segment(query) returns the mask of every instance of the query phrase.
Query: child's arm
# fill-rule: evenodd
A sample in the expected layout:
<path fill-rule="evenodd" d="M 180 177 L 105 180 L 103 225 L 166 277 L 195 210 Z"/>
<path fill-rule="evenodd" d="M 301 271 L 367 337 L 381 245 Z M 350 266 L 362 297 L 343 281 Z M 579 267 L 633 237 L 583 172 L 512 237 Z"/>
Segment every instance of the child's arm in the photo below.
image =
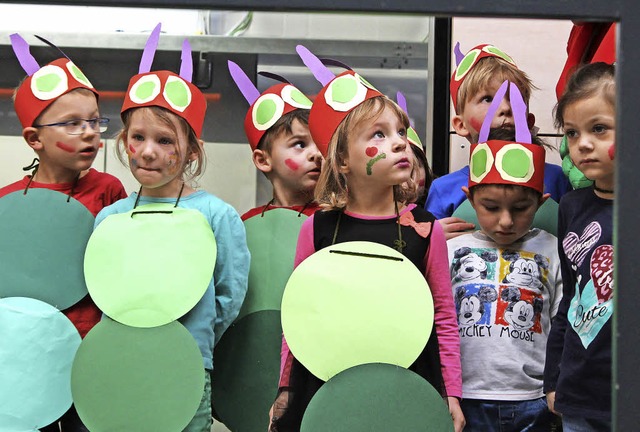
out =
<path fill-rule="evenodd" d="M 562 297 L 556 313 L 553 319 L 549 336 L 547 342 L 546 356 L 544 372 L 544 383 L 543 390 L 545 394 L 554 393 L 549 398 L 552 405 L 555 399 L 555 392 L 564 345 L 564 338 L 567 326 L 567 315 L 568 311 L 575 287 L 575 280 L 572 272 L 568 264 L 562 245 L 566 230 L 566 225 L 563 216 L 563 210 L 560 206 L 558 221 L 558 243 L 557 248 L 560 265 L 563 286 Z"/>
<path fill-rule="evenodd" d="M 439 345 L 442 373 L 447 396 L 462 397 L 462 379 L 460 357 L 460 344 L 456 312 L 452 292 L 449 268 L 447 247 L 443 231 L 439 224 L 435 223 L 433 227 L 429 248 L 425 257 L 425 276 L 430 287 L 434 302 L 435 329 Z"/>
<path fill-rule="evenodd" d="M 214 276 L 216 311 L 216 317 L 214 325 L 215 345 L 224 332 L 238 315 L 247 290 L 250 256 L 247 246 L 245 228 L 236 211 L 231 206 L 227 205 L 222 209 L 214 214 L 212 224 L 216 241 L 217 252 Z"/>

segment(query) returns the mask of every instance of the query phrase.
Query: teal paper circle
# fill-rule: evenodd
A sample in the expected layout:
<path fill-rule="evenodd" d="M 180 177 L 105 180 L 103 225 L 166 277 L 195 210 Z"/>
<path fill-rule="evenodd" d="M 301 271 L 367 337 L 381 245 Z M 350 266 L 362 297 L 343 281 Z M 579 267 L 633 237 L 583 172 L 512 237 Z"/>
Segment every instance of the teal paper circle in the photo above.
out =
<path fill-rule="evenodd" d="M 212 375 L 212 404 L 219 419 L 233 432 L 252 432 L 264 429 L 266 416 L 277 394 L 280 363 L 280 352 L 282 337 L 279 311 L 269 310 L 252 313 L 236 322 L 225 332 L 214 351 L 215 366 Z"/>
<path fill-rule="evenodd" d="M 19 297 L 0 298 L 0 333 L 2 340 L 0 345 L 0 420 L 1 430 L 19 431 L 36 429 L 52 423 L 68 410 L 72 402 L 70 384 L 72 361 L 81 341 L 80 335 L 68 318 L 51 305 L 35 299 Z"/>
<path fill-rule="evenodd" d="M 296 358 L 315 376 L 326 381 L 339 372 L 360 364 L 381 362 L 409 367 L 424 349 L 432 329 L 434 314 L 431 292 L 423 275 L 412 262 L 394 249 L 378 243 L 359 241 L 352 241 L 336 244 L 319 250 L 299 264 L 288 281 L 282 301 L 282 327 L 289 347 Z"/>
<path fill-rule="evenodd" d="M 61 310 L 67 309 L 87 295 L 82 265 L 86 245 L 93 229 L 94 217 L 82 203 L 59 192 L 46 189 L 28 189 L 26 196 L 22 191 L 17 191 L 0 198 L 0 280 L 0 297 L 27 297 L 37 299 L 52 305 Z"/>
<path fill-rule="evenodd" d="M 177 321 L 163 326 L 151 328 L 138 328 L 125 326 L 106 317 L 90 331 L 82 342 L 73 363 L 71 379 L 71 388 L 75 407 L 83 423 L 93 432 L 111 431 L 126 432 L 180 432 L 193 418 L 202 398 L 204 389 L 204 367 L 201 353 L 191 334 Z"/>
<path fill-rule="evenodd" d="M 181 317 L 194 307 L 204 294 L 212 278 L 216 260 L 216 245 L 213 232 L 206 218 L 197 210 L 176 208 L 171 204 L 148 204 L 126 213 L 110 215 L 100 223 L 89 240 L 84 260 L 85 277 L 90 294 L 97 306 L 111 318 L 124 324 L 136 327 L 152 327 L 166 324 Z"/>
<path fill-rule="evenodd" d="M 423 378 L 411 371 L 393 365 L 377 363 L 361 365 L 346 370 L 335 376 L 322 386 L 311 400 L 303 416 L 300 432 L 373 432 L 406 431 L 450 432 L 454 430 L 451 416 L 441 395 Z"/>
<path fill-rule="evenodd" d="M 286 283 L 293 270 L 294 258 L 300 228 L 307 216 L 299 212 L 288 209 L 274 209 L 266 212 L 263 215 L 259 214 L 244 221 L 248 248 L 251 254 L 251 260 L 248 285 L 248 290 L 237 320 L 256 311 L 267 310 L 280 310 L 282 297 Z"/>

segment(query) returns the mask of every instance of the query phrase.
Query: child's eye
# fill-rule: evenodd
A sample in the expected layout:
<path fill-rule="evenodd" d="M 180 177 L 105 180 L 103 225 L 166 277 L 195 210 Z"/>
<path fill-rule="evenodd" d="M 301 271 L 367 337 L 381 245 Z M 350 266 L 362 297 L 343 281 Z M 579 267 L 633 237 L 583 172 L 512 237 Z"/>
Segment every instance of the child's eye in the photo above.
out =
<path fill-rule="evenodd" d="M 297 148 L 304 149 L 306 147 L 306 143 L 303 141 L 298 141 L 293 144 L 294 149 L 295 148 Z"/>
<path fill-rule="evenodd" d="M 173 144 L 173 140 L 169 138 L 160 138 L 158 141 L 159 144 L 166 145 L 171 145 Z"/>
<path fill-rule="evenodd" d="M 385 137 L 383 133 L 380 131 L 376 131 L 375 133 L 374 131 L 373 137 L 376 138 L 383 138 Z"/>
<path fill-rule="evenodd" d="M 403 137 L 406 136 L 406 129 L 403 128 L 398 131 L 398 134 Z"/>
<path fill-rule="evenodd" d="M 136 141 L 144 141 L 144 137 L 142 135 L 138 134 L 133 134 L 131 138 Z"/>
<path fill-rule="evenodd" d="M 493 100 L 493 96 L 489 95 L 486 95 L 481 98 L 481 102 L 491 103 Z"/>
<path fill-rule="evenodd" d="M 483 205 L 486 211 L 493 212 L 498 210 L 498 208 L 497 206 Z"/>
<path fill-rule="evenodd" d="M 602 134 L 606 132 L 608 128 L 606 126 L 597 124 L 599 125 L 594 125 L 593 130 L 594 133 L 598 134 Z"/>
<path fill-rule="evenodd" d="M 576 138 L 578 134 L 577 135 L 577 131 L 570 129 L 569 130 L 565 130 L 565 135 L 566 135 L 568 139 Z"/>

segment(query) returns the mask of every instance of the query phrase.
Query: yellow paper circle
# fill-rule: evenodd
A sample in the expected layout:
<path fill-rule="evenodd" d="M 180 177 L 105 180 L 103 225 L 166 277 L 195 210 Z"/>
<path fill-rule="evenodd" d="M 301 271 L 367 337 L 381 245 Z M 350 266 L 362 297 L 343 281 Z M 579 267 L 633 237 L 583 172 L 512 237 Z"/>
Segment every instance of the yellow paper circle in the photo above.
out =
<path fill-rule="evenodd" d="M 387 363 L 405 367 L 410 366 L 424 349 L 432 329 L 434 309 L 430 290 L 424 277 L 411 261 L 398 252 L 386 246 L 371 242 L 346 242 L 324 248 L 309 257 L 294 270 L 286 286 L 282 303 L 282 324 L 284 333 L 292 353 L 312 374 L 325 381 L 338 373 L 351 367 L 367 363 Z"/>
<path fill-rule="evenodd" d="M 136 327 L 153 327 L 166 324 L 179 318 L 193 308 L 204 294 L 212 278 L 216 259 L 216 245 L 214 235 L 206 218 L 195 209 L 174 208 L 172 204 L 157 203 L 141 206 L 126 213 L 110 215 L 96 228 L 88 243 L 84 263 L 85 278 L 90 295 L 98 307 L 111 318 L 124 324 Z"/>

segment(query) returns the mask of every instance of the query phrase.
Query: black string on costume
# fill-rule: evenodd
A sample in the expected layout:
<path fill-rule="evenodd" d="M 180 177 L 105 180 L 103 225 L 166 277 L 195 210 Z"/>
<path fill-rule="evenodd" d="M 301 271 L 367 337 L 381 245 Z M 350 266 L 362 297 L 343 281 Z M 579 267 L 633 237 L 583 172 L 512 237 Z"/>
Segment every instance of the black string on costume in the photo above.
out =
<path fill-rule="evenodd" d="M 275 197 L 274 197 L 266 204 L 261 213 L 261 217 L 265 217 L 264 216 L 267 210 L 268 212 L 269 207 L 273 205 L 275 201 Z M 313 203 L 313 199 L 312 199 L 307 202 L 304 205 L 298 214 L 298 217 L 302 217 L 301 216 L 308 207 L 310 205 Z"/>
<path fill-rule="evenodd" d="M 27 184 L 23 192 L 23 195 L 26 195 L 30 186 L 32 183 L 39 168 L 39 159 L 35 157 L 31 164 L 23 168 L 24 171 L 33 170 L 30 176 Z M 75 178 L 71 186 L 69 193 L 67 194 L 67 198 L 66 202 L 69 203 L 75 191 L 78 182 L 80 177 L 80 172 Z"/>
<path fill-rule="evenodd" d="M 151 211 L 133 211 L 131 215 L 132 219 L 134 215 L 143 214 L 171 214 L 174 212 L 171 210 L 153 210 Z M 183 182 L 180 189 L 178 196 L 175 203 L 174 208 L 177 208 L 183 192 L 184 188 L 184 182 Z M 142 185 L 138 192 L 134 205 L 133 210 L 137 209 L 141 195 L 142 189 Z"/>

